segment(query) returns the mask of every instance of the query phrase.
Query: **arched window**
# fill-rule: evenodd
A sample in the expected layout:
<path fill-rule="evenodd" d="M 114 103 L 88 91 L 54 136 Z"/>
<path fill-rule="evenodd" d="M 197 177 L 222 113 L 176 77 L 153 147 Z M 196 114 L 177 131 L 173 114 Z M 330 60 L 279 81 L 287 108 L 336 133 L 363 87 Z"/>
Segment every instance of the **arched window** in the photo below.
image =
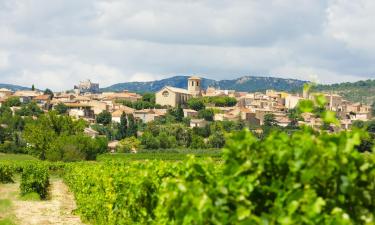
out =
<path fill-rule="evenodd" d="M 168 97 L 169 96 L 169 92 L 167 91 L 165 91 L 161 94 L 165 97 Z"/>

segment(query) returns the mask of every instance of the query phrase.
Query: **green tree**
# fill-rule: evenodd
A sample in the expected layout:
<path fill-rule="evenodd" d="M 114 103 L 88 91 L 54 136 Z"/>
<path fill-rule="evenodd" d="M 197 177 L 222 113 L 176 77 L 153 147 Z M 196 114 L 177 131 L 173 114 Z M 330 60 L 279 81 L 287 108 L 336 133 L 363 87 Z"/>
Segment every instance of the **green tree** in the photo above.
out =
<path fill-rule="evenodd" d="M 59 113 L 57 114 L 63 115 L 61 114 L 66 114 L 68 110 L 68 107 L 63 103 L 59 103 L 55 106 L 55 110 Z"/>
<path fill-rule="evenodd" d="M 5 107 L 21 106 L 21 102 L 19 97 L 12 96 L 12 97 L 7 98 L 3 104 L 1 105 Z"/>
<path fill-rule="evenodd" d="M 198 111 L 205 109 L 205 107 L 204 100 L 201 98 L 190 98 L 187 103 L 188 107 L 191 109 Z"/>
<path fill-rule="evenodd" d="M 133 136 L 137 137 L 137 126 L 134 116 L 131 114 L 129 114 L 128 117 L 128 126 L 127 131 L 128 135 L 126 136 L 130 137 Z"/>
<path fill-rule="evenodd" d="M 129 153 L 133 151 L 139 150 L 141 143 L 142 142 L 135 137 L 133 136 L 131 137 L 125 138 L 122 140 L 120 142 L 118 146 L 117 151 L 123 153 Z"/>
<path fill-rule="evenodd" d="M 155 137 L 149 132 L 144 132 L 140 139 L 142 146 L 146 149 L 158 149 L 160 147 L 160 143 L 158 139 Z"/>
<path fill-rule="evenodd" d="M 35 85 L 33 83 L 31 89 L 33 91 L 35 91 Z"/>
<path fill-rule="evenodd" d="M 144 93 L 142 96 L 142 101 L 149 102 L 155 104 L 155 93 Z"/>
<path fill-rule="evenodd" d="M 127 125 L 128 127 L 127 120 L 127 115 L 123 112 L 120 118 L 120 122 L 118 135 L 118 139 L 122 139 L 126 137 L 127 133 Z"/>
<path fill-rule="evenodd" d="M 17 115 L 24 116 L 38 116 L 42 114 L 43 112 L 43 111 L 35 102 L 31 102 L 27 104 L 22 106 L 21 109 L 16 112 Z"/>
<path fill-rule="evenodd" d="M 45 88 L 44 95 L 49 95 L 51 100 L 54 96 L 54 94 L 52 90 L 47 88 L 46 90 Z"/>
<path fill-rule="evenodd" d="M 190 148 L 195 149 L 203 149 L 207 147 L 204 141 L 204 138 L 200 136 L 197 135 L 193 135 L 192 138 L 190 145 Z"/>
<path fill-rule="evenodd" d="M 211 109 L 203 109 L 198 112 L 198 117 L 206 120 L 207 121 L 213 121 L 214 117 L 214 111 Z"/>
<path fill-rule="evenodd" d="M 107 125 L 111 123 L 112 121 L 112 117 L 111 113 L 105 110 L 105 111 L 102 112 L 98 114 L 96 118 L 96 122 L 100 124 Z"/>
<path fill-rule="evenodd" d="M 46 159 L 46 153 L 47 149 L 49 149 L 52 141 L 56 139 L 56 135 L 53 129 L 44 122 L 46 121 L 42 121 L 39 123 L 36 122 L 32 123 L 26 124 L 25 129 L 23 133 L 23 136 L 28 144 L 29 144 L 28 148 L 28 152 L 32 155 L 36 156 L 41 159 L 44 160 Z"/>
<path fill-rule="evenodd" d="M 264 117 L 264 126 L 267 127 L 273 127 L 278 126 L 277 123 L 276 118 L 275 120 L 275 115 L 273 114 L 266 114 Z"/>
<path fill-rule="evenodd" d="M 208 143 L 211 147 L 216 148 L 222 148 L 225 144 L 225 137 L 223 132 L 215 132 L 209 137 L 208 142 Z"/>

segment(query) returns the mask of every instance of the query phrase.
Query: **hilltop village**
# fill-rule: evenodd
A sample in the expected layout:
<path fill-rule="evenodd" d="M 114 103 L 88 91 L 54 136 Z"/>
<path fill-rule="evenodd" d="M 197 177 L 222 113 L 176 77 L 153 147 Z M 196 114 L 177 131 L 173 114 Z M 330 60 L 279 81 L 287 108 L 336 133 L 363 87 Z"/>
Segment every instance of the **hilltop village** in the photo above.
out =
<path fill-rule="evenodd" d="M 32 128 L 30 135 L 24 134 L 28 129 L 16 124 L 30 123 L 30 118 L 35 121 L 37 127 L 43 122 L 38 122 L 41 114 L 50 115 L 47 120 L 56 136 L 65 137 L 56 126 L 53 117 L 50 113 L 57 113 L 77 121 L 84 121 L 83 134 L 94 139 L 103 138 L 108 149 L 113 152 L 119 150 L 119 146 L 128 146 L 121 151 L 136 151 L 136 149 L 167 149 L 176 147 L 197 149 L 208 148 L 221 148 L 225 142 L 224 134 L 246 127 L 261 137 L 274 128 L 278 129 L 295 130 L 304 124 L 318 130 L 325 126 L 325 130 L 332 132 L 351 129 L 353 124 L 361 121 L 365 122 L 372 119 L 372 106 L 347 101 L 337 94 L 329 93 L 320 93 L 324 98 L 324 110 L 334 111 L 339 124 L 333 125 L 324 123 L 322 119 L 313 112 L 309 113 L 298 113 L 296 107 L 302 102 L 309 99 L 313 100 L 316 93 L 310 93 L 306 91 L 299 93 L 291 93 L 269 90 L 263 93 L 259 92 L 253 93 L 219 89 L 212 87 L 202 88 L 201 78 L 193 75 L 187 79 L 187 89 L 166 86 L 155 93 L 135 93 L 125 90 L 121 92 L 100 92 L 99 84 L 94 83 L 89 80 L 81 82 L 70 91 L 55 93 L 48 89 L 41 91 L 34 89 L 17 91 L 13 92 L 7 89 L 0 89 L 1 119 L 1 129 L 7 129 L 12 131 L 2 131 L 4 137 L 2 142 L 5 149 L 10 148 L 5 144 L 9 142 L 24 149 L 28 146 L 36 147 L 41 144 L 33 136 L 36 130 L 41 128 Z M 59 123 L 65 123 L 66 119 L 61 118 Z M 78 142 L 71 134 L 72 142 Z M 9 118 L 8 111 L 14 116 Z M 77 126 L 72 121 L 70 126 Z M 52 136 L 46 132 L 45 137 Z"/>
<path fill-rule="evenodd" d="M 179 106 L 183 107 L 184 117 L 191 118 L 191 127 L 200 127 L 205 125 L 208 121 L 203 118 L 198 118 L 198 111 L 190 108 L 188 104 L 189 100 L 196 98 L 204 98 L 227 97 L 227 99 L 232 100 L 229 104 L 223 103 L 208 102 L 206 108 L 214 110 L 213 121 L 244 121 L 255 127 L 263 125 L 265 115 L 269 114 L 273 114 L 278 125 L 284 127 L 288 125 L 291 121 L 288 115 L 288 111 L 295 108 L 301 100 L 308 99 L 312 99 L 312 95 L 308 93 L 290 93 L 268 90 L 264 93 L 259 92 L 253 93 L 241 92 L 237 92 L 233 90 L 220 90 L 209 86 L 205 91 L 201 87 L 201 78 L 193 76 L 188 79 L 188 89 L 185 89 L 167 86 L 155 93 L 155 103 L 151 106 L 145 106 L 137 107 L 138 109 L 129 107 L 127 103 L 136 103 L 142 100 L 142 95 L 125 90 L 117 93 L 113 92 L 99 92 L 99 84 L 93 83 L 89 80 L 81 82 L 75 86 L 73 91 L 61 93 L 47 93 L 35 90 L 25 90 L 13 92 L 7 89 L 0 89 L 0 104 L 8 99 L 14 97 L 19 98 L 21 103 L 35 102 L 42 110 L 47 111 L 62 106 L 66 107 L 66 113 L 71 116 L 77 118 L 81 118 L 89 122 L 95 122 L 96 117 L 101 113 L 105 111 L 111 113 L 113 122 L 120 122 L 121 113 L 131 114 L 137 119 L 147 123 L 161 117 L 165 116 L 168 108 L 175 108 Z M 371 106 L 347 101 L 340 96 L 336 94 L 325 93 L 327 109 L 336 112 L 341 124 L 341 129 L 350 129 L 352 122 L 357 120 L 366 121 L 372 119 L 371 110 Z M 314 127 L 322 126 L 321 120 L 305 113 L 302 120 L 298 123 Z M 18 106 L 11 106 L 13 113 L 22 108 Z"/>

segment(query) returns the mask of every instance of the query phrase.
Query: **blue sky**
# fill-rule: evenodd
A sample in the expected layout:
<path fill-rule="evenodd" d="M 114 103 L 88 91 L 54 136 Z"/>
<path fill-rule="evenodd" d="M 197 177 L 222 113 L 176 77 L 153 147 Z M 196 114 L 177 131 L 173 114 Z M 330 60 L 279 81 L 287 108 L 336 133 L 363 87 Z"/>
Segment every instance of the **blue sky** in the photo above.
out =
<path fill-rule="evenodd" d="M 278 77 L 292 78 L 329 83 L 375 78 L 375 1 L 369 0 L 182 0 L 0 0 L 0 83 L 9 83 L 30 86 L 34 84 L 39 88 L 49 87 L 55 90 L 69 89 L 80 80 L 88 78 L 105 86 L 120 82 L 153 80 L 171 76 L 196 74 L 213 79 L 229 79 L 247 75 L 272 75 Z"/>

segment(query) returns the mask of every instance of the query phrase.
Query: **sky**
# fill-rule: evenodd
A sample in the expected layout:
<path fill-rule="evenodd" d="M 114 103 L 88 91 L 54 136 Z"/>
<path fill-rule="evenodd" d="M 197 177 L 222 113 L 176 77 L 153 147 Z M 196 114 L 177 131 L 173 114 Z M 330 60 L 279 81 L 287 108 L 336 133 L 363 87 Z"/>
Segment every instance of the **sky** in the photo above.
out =
<path fill-rule="evenodd" d="M 104 87 L 120 82 L 156 80 L 177 75 L 197 75 L 218 80 L 225 79 L 232 79 L 247 75 L 262 76 L 270 76 L 308 80 L 321 83 L 333 83 L 375 78 L 375 0 L 197 0 L 4 0 L 0 0 L 0 82 L 28 86 L 34 84 L 39 89 L 50 88 L 55 91 L 70 89 L 81 80 L 90 79 Z"/>

